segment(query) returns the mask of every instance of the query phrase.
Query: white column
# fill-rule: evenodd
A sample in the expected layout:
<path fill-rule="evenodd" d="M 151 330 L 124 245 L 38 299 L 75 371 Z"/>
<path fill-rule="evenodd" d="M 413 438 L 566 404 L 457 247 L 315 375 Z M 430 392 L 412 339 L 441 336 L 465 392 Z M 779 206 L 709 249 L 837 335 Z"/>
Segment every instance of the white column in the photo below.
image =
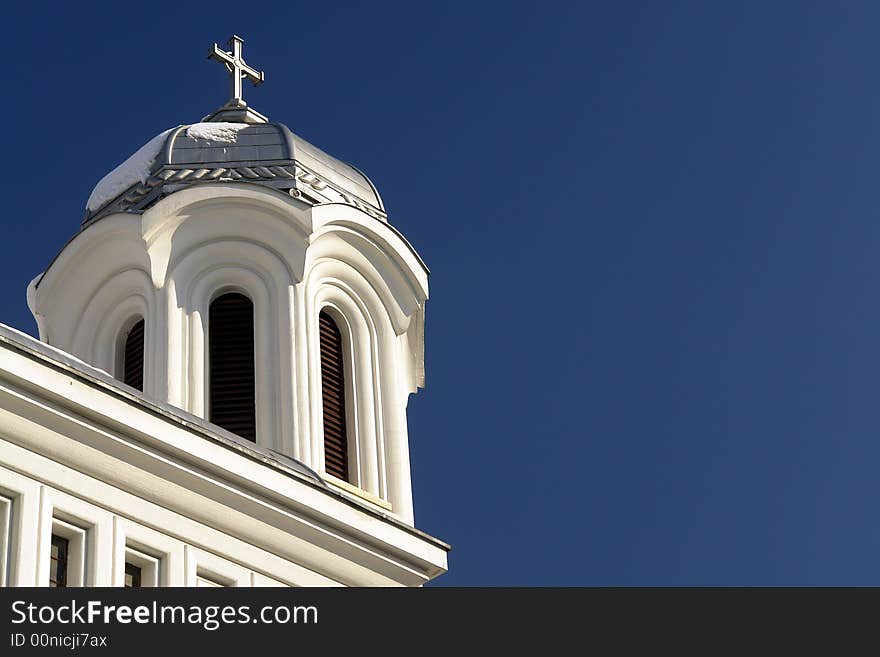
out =
<path fill-rule="evenodd" d="M 279 342 L 279 365 L 277 373 L 280 379 L 279 392 L 279 426 L 277 430 L 279 438 L 279 451 L 297 458 L 300 451 L 299 436 L 301 432 L 298 426 L 299 420 L 296 404 L 297 391 L 297 383 L 300 378 L 296 368 L 296 342 L 295 289 L 293 285 L 288 285 L 279 290 L 279 307 L 278 314 L 279 328 L 277 338 Z"/>
<path fill-rule="evenodd" d="M 165 327 L 164 333 L 166 348 L 166 356 L 164 360 L 163 385 L 165 394 L 163 399 L 170 404 L 186 410 L 184 392 L 184 378 L 188 371 L 184 357 L 185 351 L 183 342 L 184 332 L 184 310 L 178 306 L 175 281 L 169 278 L 166 282 L 164 291 Z"/>
<path fill-rule="evenodd" d="M 411 476 L 406 411 L 408 395 L 402 383 L 401 368 L 412 366 L 401 350 L 399 338 L 391 338 L 388 345 L 381 349 L 382 365 L 381 371 L 384 396 L 383 410 L 384 418 L 384 439 L 387 468 L 388 499 L 392 505 L 393 511 L 410 524 L 414 523 Z"/>

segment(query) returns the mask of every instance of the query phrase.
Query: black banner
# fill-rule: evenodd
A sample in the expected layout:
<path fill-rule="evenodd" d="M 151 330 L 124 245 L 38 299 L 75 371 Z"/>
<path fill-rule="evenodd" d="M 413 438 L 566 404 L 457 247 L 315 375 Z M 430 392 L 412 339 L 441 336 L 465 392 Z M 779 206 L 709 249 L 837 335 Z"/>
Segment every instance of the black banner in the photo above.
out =
<path fill-rule="evenodd" d="M 353 589 L 216 588 L 208 589 L 12 588 L 0 590 L 0 656 L 47 650 L 112 654 L 197 647 L 222 654 L 282 649 L 286 653 L 312 647 L 329 651 L 354 650 L 368 654 L 409 654 L 435 648 L 462 650 L 478 643 L 496 648 L 541 644 L 581 651 L 600 645 L 622 648 L 646 645 L 762 648 L 810 639 L 850 640 L 861 635 L 873 644 L 875 623 L 873 609 L 879 590 L 789 589 Z"/>

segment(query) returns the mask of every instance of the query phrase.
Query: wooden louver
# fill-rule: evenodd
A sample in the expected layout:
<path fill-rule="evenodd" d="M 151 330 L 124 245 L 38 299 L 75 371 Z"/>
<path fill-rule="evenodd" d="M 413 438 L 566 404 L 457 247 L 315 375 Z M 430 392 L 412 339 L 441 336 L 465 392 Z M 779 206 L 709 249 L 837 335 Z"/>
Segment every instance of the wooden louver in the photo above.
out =
<path fill-rule="evenodd" d="M 256 441 L 254 335 L 253 305 L 249 298 L 239 293 L 227 293 L 214 300 L 209 309 L 209 419 L 216 424 L 251 441 Z"/>
<path fill-rule="evenodd" d="M 132 387 L 143 392 L 144 350 L 144 333 L 145 321 L 142 319 L 133 325 L 126 337 L 124 346 L 123 363 L 123 382 Z"/>
<path fill-rule="evenodd" d="M 348 482 L 348 453 L 345 404 L 345 378 L 342 336 L 334 320 L 326 312 L 320 312 L 319 319 L 322 386 L 325 472 Z"/>

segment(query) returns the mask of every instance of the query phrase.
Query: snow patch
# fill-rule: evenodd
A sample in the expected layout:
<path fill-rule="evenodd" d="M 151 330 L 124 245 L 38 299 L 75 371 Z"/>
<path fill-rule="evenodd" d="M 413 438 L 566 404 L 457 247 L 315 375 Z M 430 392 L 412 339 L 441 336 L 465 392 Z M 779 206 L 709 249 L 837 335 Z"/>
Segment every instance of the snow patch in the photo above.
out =
<path fill-rule="evenodd" d="M 169 134 L 174 128 L 161 133 L 149 141 L 130 157 L 101 179 L 95 187 L 87 202 L 87 211 L 93 212 L 134 184 L 140 182 L 145 182 L 157 157 Z"/>
<path fill-rule="evenodd" d="M 186 136 L 192 139 L 203 139 L 214 142 L 223 143 L 236 143 L 238 138 L 238 132 L 249 126 L 249 124 L 243 123 L 213 122 L 207 122 L 203 123 L 199 123 L 189 126 L 186 132 Z"/>

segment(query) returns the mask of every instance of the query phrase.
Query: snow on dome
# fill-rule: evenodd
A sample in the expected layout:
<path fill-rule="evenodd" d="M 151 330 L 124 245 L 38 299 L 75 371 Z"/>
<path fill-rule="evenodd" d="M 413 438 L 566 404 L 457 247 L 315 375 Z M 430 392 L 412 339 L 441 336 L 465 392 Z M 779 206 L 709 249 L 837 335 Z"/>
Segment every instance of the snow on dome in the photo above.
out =
<path fill-rule="evenodd" d="M 250 126 L 249 124 L 243 123 L 213 122 L 204 122 L 191 125 L 187 128 L 186 136 L 192 139 L 204 139 L 210 141 L 222 143 L 236 143 L 238 138 L 238 132 Z"/>
<path fill-rule="evenodd" d="M 387 222 L 387 218 L 381 198 L 372 182 L 359 170 L 329 155 L 292 132 L 282 123 L 249 124 L 238 122 L 202 122 L 182 125 L 159 134 L 101 180 L 90 195 L 82 222 L 84 226 L 110 213 L 128 212 L 140 213 L 161 199 L 187 186 L 218 181 L 235 181 L 263 185 L 276 190 L 298 189 L 307 184 L 317 195 L 318 202 L 345 202 Z M 300 179 L 297 167 L 309 172 L 310 177 Z"/>
<path fill-rule="evenodd" d="M 172 128 L 157 135 L 126 160 L 101 179 L 92 192 L 87 202 L 87 211 L 93 212 L 137 182 L 145 182 L 153 165 Z"/>

